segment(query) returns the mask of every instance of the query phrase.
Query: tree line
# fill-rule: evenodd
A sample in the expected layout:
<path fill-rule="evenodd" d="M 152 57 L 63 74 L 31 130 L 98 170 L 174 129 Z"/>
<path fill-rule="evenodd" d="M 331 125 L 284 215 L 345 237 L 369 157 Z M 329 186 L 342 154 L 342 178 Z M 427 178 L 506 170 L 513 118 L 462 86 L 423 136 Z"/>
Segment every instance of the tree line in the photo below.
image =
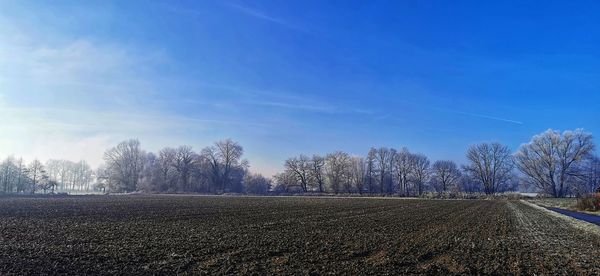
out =
<path fill-rule="evenodd" d="M 490 195 L 520 189 L 533 189 L 555 197 L 576 196 L 597 192 L 600 187 L 600 159 L 594 153 L 595 147 L 591 134 L 579 130 L 561 132 L 549 130 L 533 137 L 531 141 L 523 145 L 513 154 L 507 146 L 497 143 L 484 143 L 473 145 L 466 152 L 466 164 L 460 165 L 450 160 L 438 160 L 433 162 L 425 155 L 412 152 L 406 148 L 396 149 L 384 147 L 371 148 L 365 156 L 357 156 L 341 151 L 337 151 L 324 155 L 301 155 L 287 159 L 284 164 L 284 171 L 270 178 L 249 172 L 249 162 L 242 158 L 244 151 L 242 146 L 230 139 L 219 141 L 196 152 L 190 146 L 166 147 L 156 153 L 144 151 L 137 139 L 125 140 L 104 153 L 104 164 L 94 171 L 85 161 L 49 160 L 44 165 L 37 159 L 26 165 L 22 158 L 7 157 L 0 165 L 0 188 L 2 193 L 46 193 L 88 191 L 115 192 L 192 193 L 241 193 L 260 194 L 297 193 L 372 194 L 406 196 L 421 196 L 425 193 L 449 194 L 466 193 L 482 193 Z"/>
<path fill-rule="evenodd" d="M 432 163 L 426 155 L 410 152 L 407 148 L 397 149 L 383 147 L 370 149 L 365 156 L 353 156 L 342 151 L 338 151 L 324 155 L 301 155 L 287 159 L 284 164 L 284 171 L 274 177 L 276 192 L 299 193 L 316 192 L 323 193 L 392 194 L 402 196 L 421 196 L 426 192 L 453 194 L 461 193 L 482 193 L 490 195 L 529 187 L 553 197 L 577 196 L 600 191 L 600 160 L 594 153 L 595 146 L 591 134 L 579 130 L 561 132 L 550 130 L 533 137 L 530 142 L 522 145 L 516 153 L 512 153 L 507 146 L 497 143 L 481 143 L 469 147 L 466 154 L 467 164 L 461 166 L 450 160 L 438 160 Z"/>
<path fill-rule="evenodd" d="M 243 147 L 230 139 L 219 141 L 210 146 L 204 148 L 199 152 L 194 152 L 190 146 L 180 146 L 176 148 L 163 148 L 157 153 L 142 151 L 139 140 L 133 139 L 121 143 L 105 152 L 104 158 L 105 164 L 98 169 L 97 178 L 97 188 L 114 192 L 129 192 L 138 191 L 164 193 L 184 192 L 189 193 L 222 193 L 226 192 L 263 194 L 267 193 L 270 187 L 270 180 L 258 174 L 252 174 L 248 172 L 249 165 L 247 160 L 243 159 Z"/>
<path fill-rule="evenodd" d="M 40 191 L 45 193 L 64 192 L 91 191 L 95 178 L 95 173 L 91 167 L 84 161 L 74 162 L 66 160 L 57 160 L 53 159 L 49 160 L 44 164 L 36 159 L 26 165 L 22 158 L 7 157 L 0 164 L 0 188 L 2 193 L 35 193 Z"/>

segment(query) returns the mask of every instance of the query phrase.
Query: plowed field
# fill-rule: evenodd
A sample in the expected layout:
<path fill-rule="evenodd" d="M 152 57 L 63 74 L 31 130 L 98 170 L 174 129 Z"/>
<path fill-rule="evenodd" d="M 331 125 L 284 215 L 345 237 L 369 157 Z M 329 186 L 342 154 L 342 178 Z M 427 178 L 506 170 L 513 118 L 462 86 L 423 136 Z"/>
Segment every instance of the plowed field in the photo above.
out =
<path fill-rule="evenodd" d="M 42 198 L 0 198 L 0 274 L 14 273 L 21 274 L 173 274 L 178 273 L 205 274 L 236 274 L 257 273 L 278 274 L 331 273 L 354 274 L 444 273 L 525 274 L 600 274 L 600 236 L 574 227 L 561 218 L 518 201 L 381 199 L 367 198 L 249 197 L 171 196 L 97 196 L 92 197 Z"/>

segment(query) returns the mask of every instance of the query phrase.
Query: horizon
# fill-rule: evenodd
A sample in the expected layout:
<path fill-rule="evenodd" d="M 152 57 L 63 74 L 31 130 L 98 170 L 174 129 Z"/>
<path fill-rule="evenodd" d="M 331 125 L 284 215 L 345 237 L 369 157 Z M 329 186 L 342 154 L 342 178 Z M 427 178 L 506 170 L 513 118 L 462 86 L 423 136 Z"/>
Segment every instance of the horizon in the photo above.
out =
<path fill-rule="evenodd" d="M 243 145 L 251 170 L 269 176 L 282 170 L 285 159 L 301 154 L 322 154 L 339 150 L 364 156 L 371 146 L 402 148 L 427 155 L 431 160 L 451 160 L 464 164 L 467 147 L 480 142 L 501 142 L 514 151 L 548 128 L 562 131 L 581 128 L 593 134 L 600 133 L 600 59 L 596 48 L 600 41 L 600 4 L 595 2 L 560 3 L 504 5 L 468 1 L 452 3 L 390 2 L 345 2 L 341 3 L 249 1 L 155 2 L 64 1 L 53 3 L 26 1 L 0 1 L 0 158 L 12 156 L 45 161 L 49 159 L 85 160 L 95 168 L 101 163 L 104 151 L 129 138 L 138 138 L 145 150 L 155 152 L 166 146 L 191 145 L 196 152 L 218 140 L 230 138 Z"/>

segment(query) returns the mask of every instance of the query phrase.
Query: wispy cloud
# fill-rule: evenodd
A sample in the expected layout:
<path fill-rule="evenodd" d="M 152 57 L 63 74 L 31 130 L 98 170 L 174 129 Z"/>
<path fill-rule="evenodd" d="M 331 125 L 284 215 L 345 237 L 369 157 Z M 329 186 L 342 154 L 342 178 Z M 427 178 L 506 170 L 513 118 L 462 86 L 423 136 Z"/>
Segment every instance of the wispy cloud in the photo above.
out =
<path fill-rule="evenodd" d="M 282 91 L 264 90 L 253 88 L 204 82 L 196 83 L 197 86 L 212 89 L 216 89 L 225 93 L 233 93 L 244 100 L 239 101 L 250 105 L 299 110 L 307 112 L 348 114 L 375 115 L 375 111 L 365 108 L 358 108 L 351 106 L 338 103 L 334 104 L 327 103 L 325 99 L 310 97 L 299 92 Z M 186 99 L 187 102 L 204 103 L 197 99 Z"/>
<path fill-rule="evenodd" d="M 487 114 L 477 113 L 464 110 L 460 110 L 451 108 L 437 106 L 433 106 L 429 104 L 419 103 L 415 102 L 403 101 L 403 104 L 408 107 L 412 107 L 422 109 L 426 109 L 445 113 L 449 113 L 468 117 L 484 119 L 502 122 L 514 124 L 523 126 L 524 122 L 510 118 L 501 117 L 493 115 Z M 390 117 L 388 113 L 388 115 L 380 119 L 386 119 Z"/>
<path fill-rule="evenodd" d="M 493 116 L 488 115 L 462 111 L 443 108 L 433 108 L 441 111 L 448 112 L 465 116 L 479 118 L 492 120 L 510 123 L 515 124 L 522 125 L 524 124 L 523 122 L 511 119 Z"/>
<path fill-rule="evenodd" d="M 273 23 L 291 29 L 299 31 L 306 33 L 313 33 L 307 29 L 291 23 L 283 19 L 271 16 L 259 10 L 245 6 L 229 2 L 223 2 L 224 5 L 231 8 L 236 10 L 244 14 L 255 18 Z"/>
<path fill-rule="evenodd" d="M 481 118 L 500 121 L 516 124 L 521 125 L 525 124 L 523 122 L 509 119 L 499 117 L 489 116 L 488 115 L 471 113 L 468 112 L 454 111 L 458 114 L 460 114 L 468 116 Z"/>
<path fill-rule="evenodd" d="M 264 101 L 251 101 L 250 104 L 262 106 L 275 107 L 287 109 L 295 109 L 312 112 L 333 113 L 339 113 L 340 109 L 334 106 L 319 105 L 299 104 L 282 102 Z"/>

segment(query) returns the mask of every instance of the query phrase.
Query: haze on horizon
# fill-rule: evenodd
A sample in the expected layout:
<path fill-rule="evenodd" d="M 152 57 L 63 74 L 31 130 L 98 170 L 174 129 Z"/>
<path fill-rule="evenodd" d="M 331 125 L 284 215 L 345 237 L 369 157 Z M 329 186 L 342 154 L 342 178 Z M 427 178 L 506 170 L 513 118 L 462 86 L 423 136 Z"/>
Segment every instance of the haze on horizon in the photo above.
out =
<path fill-rule="evenodd" d="M 104 151 L 125 139 L 137 137 L 146 150 L 156 151 L 165 146 L 191 145 L 196 151 L 220 139 L 231 138 L 243 145 L 252 170 L 269 175 L 281 170 L 284 159 L 302 153 L 323 153 L 340 150 L 363 156 L 371 146 L 407 147 L 432 158 L 463 161 L 466 147 L 477 142 L 498 141 L 514 149 L 549 128 L 563 130 L 582 128 L 593 134 L 600 135 L 600 16 L 600 3 L 592 1 L 554 2 L 539 6 L 532 2 L 494 3 L 475 1 L 294 1 L 22 1 L 0 0 L 0 159 L 9 155 L 22 156 L 27 160 L 57 158 L 88 161 L 94 167 L 101 163 Z"/>

